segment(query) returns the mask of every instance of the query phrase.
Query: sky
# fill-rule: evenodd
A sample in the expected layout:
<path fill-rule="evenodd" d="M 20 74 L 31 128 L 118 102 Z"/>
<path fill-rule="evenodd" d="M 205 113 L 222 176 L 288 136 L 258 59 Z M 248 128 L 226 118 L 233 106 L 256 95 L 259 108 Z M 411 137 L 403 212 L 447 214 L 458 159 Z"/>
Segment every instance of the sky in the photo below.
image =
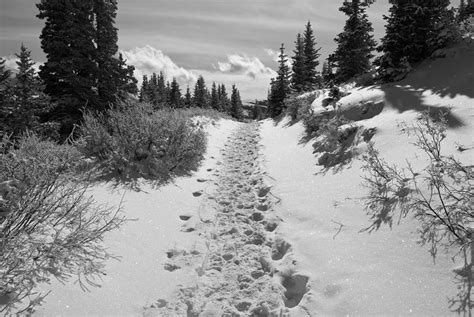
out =
<path fill-rule="evenodd" d="M 235 83 L 244 100 L 261 99 L 266 97 L 270 79 L 275 76 L 278 65 L 275 60 L 281 43 L 285 44 L 287 54 L 291 56 L 297 32 L 302 32 L 307 21 L 312 23 L 317 44 L 321 49 L 320 64 L 335 48 L 334 37 L 341 32 L 346 18 L 343 13 L 338 11 L 342 1 L 326 0 L 241 0 L 237 1 L 223 0 L 120 0 L 116 25 L 119 30 L 119 47 L 130 64 L 136 67 L 135 76 L 141 79 L 142 75 L 163 70 L 168 78 L 176 77 L 183 88 L 188 84 L 192 87 L 198 75 L 203 75 L 208 85 L 213 81 L 231 85 Z M 10 56 L 18 51 L 22 42 L 31 50 L 33 59 L 42 63 L 45 57 L 40 47 L 39 35 L 45 22 L 36 18 L 37 11 L 34 0 L 0 0 L 0 56 Z M 383 35 L 384 27 L 382 16 L 388 12 L 388 0 L 378 0 L 369 8 L 368 12 L 375 30 L 374 35 L 377 40 Z"/>

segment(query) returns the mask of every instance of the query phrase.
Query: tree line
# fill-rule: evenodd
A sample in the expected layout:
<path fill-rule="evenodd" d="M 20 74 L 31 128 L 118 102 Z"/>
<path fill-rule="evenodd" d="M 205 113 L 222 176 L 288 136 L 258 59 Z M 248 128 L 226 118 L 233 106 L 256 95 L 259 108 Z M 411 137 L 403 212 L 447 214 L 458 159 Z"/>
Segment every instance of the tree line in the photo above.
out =
<path fill-rule="evenodd" d="M 279 115 L 285 107 L 284 100 L 292 94 L 329 87 L 343 83 L 373 71 L 377 81 L 388 82 L 402 79 L 413 66 L 432 55 L 435 51 L 453 42 L 459 34 L 458 24 L 474 14 L 474 4 L 472 0 L 462 1 L 457 11 L 449 8 L 450 0 L 416 0 L 412 1 L 390 0 L 389 14 L 383 17 L 386 22 L 385 28 L 386 32 L 378 46 L 373 37 L 373 28 L 366 11 L 375 0 L 345 0 L 339 10 L 347 16 L 343 30 L 334 40 L 338 46 L 323 63 L 321 73 L 317 69 L 320 56 L 311 23 L 307 22 L 303 35 L 297 34 L 290 68 L 284 45 L 280 45 L 279 68 L 276 77 L 271 80 L 267 101 L 268 107 L 268 115 L 272 117 Z M 375 59 L 375 52 L 380 53 Z"/>
<path fill-rule="evenodd" d="M 195 84 L 192 92 L 188 85 L 184 94 L 182 94 L 180 86 L 176 78 L 172 78 L 171 82 L 166 81 L 164 73 L 160 72 L 159 74 L 153 73 L 148 79 L 148 75 L 144 75 L 139 93 L 139 101 L 151 103 L 155 109 L 166 108 L 187 108 L 194 107 L 212 109 L 226 113 L 237 119 L 243 119 L 243 111 L 240 93 L 236 86 L 232 84 L 230 99 L 225 84 L 217 84 L 213 81 L 210 92 L 207 87 L 203 76 L 199 76 Z"/>

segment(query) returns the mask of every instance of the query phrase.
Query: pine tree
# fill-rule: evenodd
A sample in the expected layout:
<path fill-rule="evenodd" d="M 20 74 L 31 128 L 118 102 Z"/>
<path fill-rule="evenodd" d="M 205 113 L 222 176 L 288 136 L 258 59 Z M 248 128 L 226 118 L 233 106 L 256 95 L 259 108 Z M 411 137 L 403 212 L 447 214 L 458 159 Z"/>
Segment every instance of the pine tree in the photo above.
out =
<path fill-rule="evenodd" d="M 386 23 L 386 33 L 381 41 L 381 45 L 376 49 L 383 54 L 374 62 L 380 67 L 379 72 L 382 79 L 387 81 L 401 78 L 415 64 L 430 56 L 435 50 L 446 45 L 449 38 L 442 35 L 448 21 L 454 19 L 448 10 L 449 0 L 416 0 L 410 1 L 394 0 L 390 0 L 391 6 L 389 10 L 389 16 L 384 16 Z"/>
<path fill-rule="evenodd" d="M 176 79 L 177 78 L 173 78 L 171 84 L 169 96 L 171 107 L 176 108 L 180 108 L 182 104 L 181 103 L 181 93 L 179 85 Z"/>
<path fill-rule="evenodd" d="M 77 123 L 82 116 L 82 107 L 102 111 L 114 104 L 117 99 L 126 97 L 128 93 L 136 93 L 136 82 L 133 76 L 133 69 L 125 64 L 124 60 L 117 56 L 117 30 L 114 25 L 116 16 L 117 6 L 116 0 L 42 0 L 36 5 L 39 10 L 38 18 L 45 21 L 45 25 L 40 36 L 42 48 L 46 55 L 47 61 L 40 68 L 39 74 L 45 85 L 45 92 L 57 101 L 58 107 L 50 114 L 63 122 L 63 132 L 68 133 L 72 128 L 72 124 Z"/>
<path fill-rule="evenodd" d="M 195 85 L 193 99 L 193 104 L 195 107 L 208 108 L 208 92 L 206 87 L 204 78 L 201 76 L 199 76 L 197 81 Z"/>
<path fill-rule="evenodd" d="M 6 59 L 0 58 L 0 84 L 2 84 L 10 77 L 11 73 L 11 71 L 6 69 L 5 66 Z"/>
<path fill-rule="evenodd" d="M 45 85 L 45 92 L 59 102 L 53 116 L 62 121 L 64 126 L 64 134 L 72 129 L 72 124 L 77 122 L 81 117 L 81 107 L 98 107 L 98 97 L 94 86 L 96 82 L 99 69 L 96 63 L 97 55 L 94 41 L 95 32 L 91 15 L 93 4 L 93 0 L 77 0 L 71 1 L 55 0 L 43 1 L 36 5 L 40 12 L 37 17 L 46 20 L 45 25 L 40 36 L 42 48 L 46 55 L 47 60 L 40 68 L 39 74 Z"/>
<path fill-rule="evenodd" d="M 326 60 L 323 64 L 321 76 L 322 76 L 323 87 L 332 87 L 334 83 L 334 79 L 335 79 L 334 73 L 332 65 L 329 61 Z"/>
<path fill-rule="evenodd" d="M 117 92 L 117 95 L 121 101 L 122 100 L 126 99 L 129 94 L 134 95 L 138 94 L 137 82 L 138 82 L 134 75 L 135 67 L 131 65 L 127 65 L 126 61 L 123 57 L 123 53 L 119 53 L 119 56 L 117 61 L 118 65 L 116 71 L 119 73 L 114 76 L 115 80 L 115 88 Z"/>
<path fill-rule="evenodd" d="M 210 106 L 212 109 L 219 110 L 219 98 L 217 88 L 215 82 L 213 82 L 211 90 L 211 93 Z"/>
<path fill-rule="evenodd" d="M 370 3 L 359 0 L 352 0 L 350 1 L 344 1 L 342 6 L 339 10 L 346 14 L 348 18 L 344 27 L 344 31 L 335 38 L 335 41 L 338 45 L 334 53 L 329 56 L 329 60 L 336 69 L 335 76 L 336 83 L 341 83 L 349 80 L 370 70 L 371 64 L 371 58 L 374 57 L 373 52 L 376 46 L 375 42 L 372 35 L 373 29 L 372 25 L 369 21 L 366 13 L 366 9 Z"/>
<path fill-rule="evenodd" d="M 291 88 L 296 92 L 300 92 L 304 91 L 306 71 L 306 67 L 305 62 L 306 64 L 304 48 L 304 43 L 300 33 L 298 33 L 297 38 L 295 42 L 295 47 L 294 54 L 295 54 L 292 58 L 293 62 L 292 67 Z"/>
<path fill-rule="evenodd" d="M 240 94 L 237 88 L 236 88 L 234 84 L 232 87 L 232 91 L 230 103 L 230 115 L 236 119 L 241 120 L 243 117 L 243 109 Z"/>
<path fill-rule="evenodd" d="M 268 103 L 268 112 L 269 116 L 273 117 L 277 116 L 283 112 L 284 106 L 284 102 L 285 98 L 289 95 L 290 91 L 289 74 L 289 69 L 287 65 L 287 57 L 285 51 L 284 45 L 283 43 L 280 49 L 279 62 L 279 68 L 277 78 L 272 80 L 269 94 Z"/>
<path fill-rule="evenodd" d="M 168 100 L 168 95 L 167 86 L 164 74 L 161 70 L 157 78 L 156 85 L 156 90 L 155 95 L 156 103 L 157 105 L 161 105 L 165 104 Z"/>
<path fill-rule="evenodd" d="M 105 107 L 116 102 L 116 98 L 118 94 L 114 73 L 119 72 L 119 66 L 117 61 L 114 57 L 118 50 L 117 40 L 118 40 L 117 30 L 114 26 L 114 21 L 116 17 L 117 4 L 115 0 L 104 0 L 100 1 L 93 1 L 93 12 L 95 20 L 95 38 L 97 47 L 96 52 L 96 60 L 100 71 L 97 72 L 97 88 L 101 107 Z"/>
<path fill-rule="evenodd" d="M 152 73 L 148 86 L 147 92 L 150 103 L 154 105 L 154 109 L 158 109 L 160 106 L 161 97 L 159 91 L 158 86 L 159 78 L 157 74 L 156 73 Z"/>
<path fill-rule="evenodd" d="M 139 94 L 139 101 L 142 102 L 149 102 L 148 90 L 149 88 L 148 77 L 147 75 L 143 75 L 142 83 Z"/>
<path fill-rule="evenodd" d="M 190 108 L 192 105 L 192 97 L 190 89 L 188 84 L 186 91 L 186 93 L 184 99 L 184 104 L 186 108 Z"/>
<path fill-rule="evenodd" d="M 16 63 L 18 67 L 18 73 L 14 79 L 12 79 L 11 87 L 7 87 L 8 91 L 7 98 L 0 106 L 1 129 L 3 133 L 8 133 L 17 136 L 25 130 L 31 130 L 40 132 L 40 116 L 50 110 L 51 106 L 50 100 L 42 91 L 42 87 L 33 67 L 35 64 L 31 58 L 31 52 L 22 44 L 19 53 L 15 54 L 19 60 Z"/>
<path fill-rule="evenodd" d="M 223 84 L 222 83 L 220 87 L 219 102 L 219 110 L 224 112 L 229 113 L 230 111 L 230 101 L 227 94 L 225 85 Z"/>
<path fill-rule="evenodd" d="M 316 69 L 319 65 L 319 60 L 318 62 L 320 48 L 316 49 L 316 43 L 311 25 L 312 24 L 308 21 L 303 35 L 305 75 L 304 78 L 304 89 L 309 90 L 321 87 L 321 77 Z"/>

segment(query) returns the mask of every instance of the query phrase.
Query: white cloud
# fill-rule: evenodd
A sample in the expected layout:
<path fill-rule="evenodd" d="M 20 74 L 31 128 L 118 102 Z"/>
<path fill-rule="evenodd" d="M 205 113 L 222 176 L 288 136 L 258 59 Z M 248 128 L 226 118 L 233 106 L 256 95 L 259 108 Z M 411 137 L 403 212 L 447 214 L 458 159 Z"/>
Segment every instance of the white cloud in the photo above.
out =
<path fill-rule="evenodd" d="M 264 49 L 268 56 L 269 56 L 276 62 L 278 62 L 279 58 L 279 52 L 271 49 L 266 48 Z"/>
<path fill-rule="evenodd" d="M 217 69 L 221 72 L 225 73 L 229 73 L 241 75 L 245 75 L 255 80 L 260 76 L 275 76 L 275 71 L 270 68 L 266 66 L 256 57 L 250 57 L 244 54 L 244 55 L 233 54 L 227 56 L 227 62 L 218 62 Z"/>
<path fill-rule="evenodd" d="M 159 73 L 161 70 L 164 74 L 166 79 L 170 81 L 174 77 L 176 78 L 180 85 L 187 85 L 197 80 L 197 75 L 190 71 L 182 67 L 180 67 L 173 62 L 171 58 L 166 55 L 161 51 L 147 44 L 145 47 L 137 48 L 127 51 L 122 51 L 123 57 L 127 60 L 127 64 L 135 66 L 135 71 L 134 75 L 138 79 L 140 84 L 144 74 L 149 76 L 153 73 Z"/>

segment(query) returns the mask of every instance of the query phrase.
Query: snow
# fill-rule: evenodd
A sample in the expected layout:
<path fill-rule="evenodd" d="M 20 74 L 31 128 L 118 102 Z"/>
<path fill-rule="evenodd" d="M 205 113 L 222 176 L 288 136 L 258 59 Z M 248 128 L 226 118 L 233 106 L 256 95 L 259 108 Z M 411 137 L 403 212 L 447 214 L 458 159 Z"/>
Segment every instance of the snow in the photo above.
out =
<path fill-rule="evenodd" d="M 273 194 L 282 200 L 275 213 L 283 220 L 276 233 L 291 245 L 293 257 L 297 260 L 298 273 L 309 275 L 309 290 L 298 307 L 292 309 L 294 316 L 304 315 L 308 312 L 326 315 L 356 314 L 361 315 L 450 315 L 447 297 L 457 294 L 452 272 L 456 266 L 452 260 L 453 253 L 440 252 L 434 264 L 427 248 L 417 244 L 416 222 L 410 218 L 403 220 L 392 228 L 383 228 L 371 234 L 360 231 L 370 224 L 364 210 L 363 199 L 365 192 L 361 185 L 361 162 L 357 160 L 349 167 L 336 174 L 330 173 L 320 174 L 321 167 L 316 165 L 311 143 L 301 144 L 304 129 L 301 123 L 289 126 L 287 121 L 280 122 L 277 126 L 269 119 L 262 123 L 262 141 L 267 171 L 274 180 Z M 469 148 L 473 146 L 474 89 L 472 77 L 474 66 L 470 60 L 471 48 L 450 52 L 457 58 L 428 61 L 404 81 L 395 84 L 354 89 L 350 94 L 339 101 L 337 106 L 342 113 L 368 128 L 375 127 L 377 132 L 372 140 L 382 156 L 392 163 L 403 165 L 407 158 L 418 167 L 426 162 L 410 143 L 414 140 L 400 133 L 400 122 L 412 123 L 422 110 L 450 109 L 452 114 L 448 117 L 449 129 L 444 148 L 446 154 L 453 154 L 466 164 L 474 163 L 472 150 L 459 154 L 455 149 L 457 142 Z M 320 97 L 312 105 L 316 113 L 320 107 Z"/>
<path fill-rule="evenodd" d="M 140 314 L 144 307 L 160 298 L 168 296 L 173 292 L 176 285 L 194 278 L 195 276 L 184 271 L 168 272 L 163 269 L 166 259 L 166 252 L 178 246 L 187 248 L 200 242 L 196 233 L 181 231 L 183 223 L 179 216 L 183 214 L 196 214 L 202 201 L 190 194 L 198 190 L 211 191 L 210 184 L 207 188 L 196 180 L 209 177 L 208 169 L 214 169 L 216 161 L 220 156 L 219 150 L 229 134 L 238 124 L 229 120 L 219 120 L 216 125 L 207 125 L 208 141 L 208 149 L 202 166 L 190 177 L 179 178 L 174 183 L 155 189 L 150 185 L 144 184 L 139 191 L 115 189 L 106 184 L 93 187 L 94 198 L 100 203 L 117 205 L 125 191 L 123 209 L 127 218 L 137 219 L 124 225 L 120 231 L 111 233 L 104 242 L 112 253 L 121 257 L 120 261 L 108 261 L 106 269 L 108 275 L 103 277 L 100 288 L 91 288 L 89 292 L 83 292 L 78 285 L 54 283 L 50 286 L 45 286 L 43 290 L 53 289 L 44 305 L 38 309 L 37 316 L 126 316 Z"/>
<path fill-rule="evenodd" d="M 362 199 L 364 192 L 360 185 L 360 163 L 356 163 L 349 169 L 338 174 L 314 175 L 320 169 L 315 164 L 310 144 L 303 146 L 297 144 L 304 130 L 300 124 L 286 128 L 276 127 L 268 120 L 261 126 L 265 157 L 269 158 L 266 164 L 268 173 L 275 179 L 274 194 L 282 200 L 281 205 L 277 206 L 277 213 L 283 220 L 278 233 L 292 245 L 294 256 L 299 262 L 298 269 L 310 276 L 310 290 L 301 306 L 308 311 L 323 314 L 357 314 L 366 315 L 395 314 L 436 315 L 449 313 L 446 301 L 446 295 L 454 290 L 450 274 L 451 264 L 449 256 L 441 256 L 434 266 L 426 249 L 422 249 L 416 242 L 418 236 L 412 232 L 416 229 L 413 223 L 407 222 L 390 230 L 386 228 L 370 235 L 359 231 L 370 224 L 364 212 Z M 338 235 L 339 224 L 344 224 Z"/>
<path fill-rule="evenodd" d="M 170 303 L 170 299 L 183 300 L 175 293 L 199 286 L 214 292 L 201 312 L 213 313 L 220 311 L 219 299 L 215 292 L 225 285 L 226 269 L 232 267 L 230 254 L 219 250 L 233 247 L 229 233 L 238 241 L 243 241 L 239 231 L 249 225 L 254 233 L 262 233 L 263 244 L 255 245 L 244 244 L 244 249 L 235 250 L 232 256 L 249 259 L 249 263 L 242 263 L 239 273 L 264 263 L 267 269 L 253 271 L 247 282 L 254 286 L 252 296 L 240 308 L 259 306 L 257 299 L 265 299 L 260 282 L 268 282 L 267 303 L 281 305 L 279 313 L 288 313 L 292 316 L 333 315 L 451 315 L 447 298 L 456 294 L 452 271 L 458 264 L 452 261 L 453 252 L 440 252 L 434 264 L 427 247 L 418 245 L 417 223 L 409 217 L 391 228 L 385 227 L 371 234 L 360 231 L 369 226 L 370 221 L 364 210 L 364 196 L 367 190 L 361 186 L 362 163 L 356 159 L 338 173 L 321 173 L 311 142 L 301 143 L 304 129 L 301 123 L 291 125 L 286 118 L 278 124 L 269 119 L 259 123 L 260 137 L 253 123 L 245 125 L 226 120 L 206 125 L 209 137 L 208 151 L 200 169 L 191 176 L 177 179 L 171 184 L 156 189 L 144 184 L 139 192 L 111 188 L 106 183 L 93 188 L 94 197 L 101 203 L 117 204 L 125 191 L 124 211 L 128 217 L 137 219 L 127 224 L 118 232 L 111 233 L 105 242 L 112 252 L 122 257 L 121 261 L 110 261 L 100 287 L 84 294 L 77 285 L 54 284 L 43 289 L 53 291 L 38 312 L 39 316 L 132 315 L 160 315 L 160 309 Z M 389 85 L 355 88 L 338 102 L 337 109 L 366 128 L 377 128 L 372 140 L 382 156 L 392 163 L 402 165 L 409 159 L 417 168 L 427 162 L 411 143 L 413 139 L 401 133 L 399 123 L 412 123 L 422 110 L 451 109 L 445 150 L 467 164 L 474 164 L 473 147 L 474 100 L 472 46 L 446 51 L 447 58 L 427 61 L 405 80 Z M 209 269 L 209 255 L 225 260 L 219 270 Z M 260 215 L 250 223 L 242 210 L 248 204 L 252 213 Z M 313 104 L 314 112 L 322 110 L 320 104 L 327 95 L 321 94 Z M 238 290 L 226 288 L 225 298 L 240 295 Z M 203 258 L 188 256 L 191 249 L 207 255 Z M 228 216 L 232 222 L 219 227 L 216 223 Z M 457 142 L 469 150 L 462 153 L 456 151 Z M 285 294 L 285 300 L 271 292 L 279 290 Z M 169 264 L 178 265 L 180 269 L 164 269 Z M 275 223 L 269 231 L 266 224 Z M 201 288 L 196 296 L 204 296 Z M 166 258 L 170 250 L 172 259 Z M 253 179 L 257 185 L 249 184 Z"/>

